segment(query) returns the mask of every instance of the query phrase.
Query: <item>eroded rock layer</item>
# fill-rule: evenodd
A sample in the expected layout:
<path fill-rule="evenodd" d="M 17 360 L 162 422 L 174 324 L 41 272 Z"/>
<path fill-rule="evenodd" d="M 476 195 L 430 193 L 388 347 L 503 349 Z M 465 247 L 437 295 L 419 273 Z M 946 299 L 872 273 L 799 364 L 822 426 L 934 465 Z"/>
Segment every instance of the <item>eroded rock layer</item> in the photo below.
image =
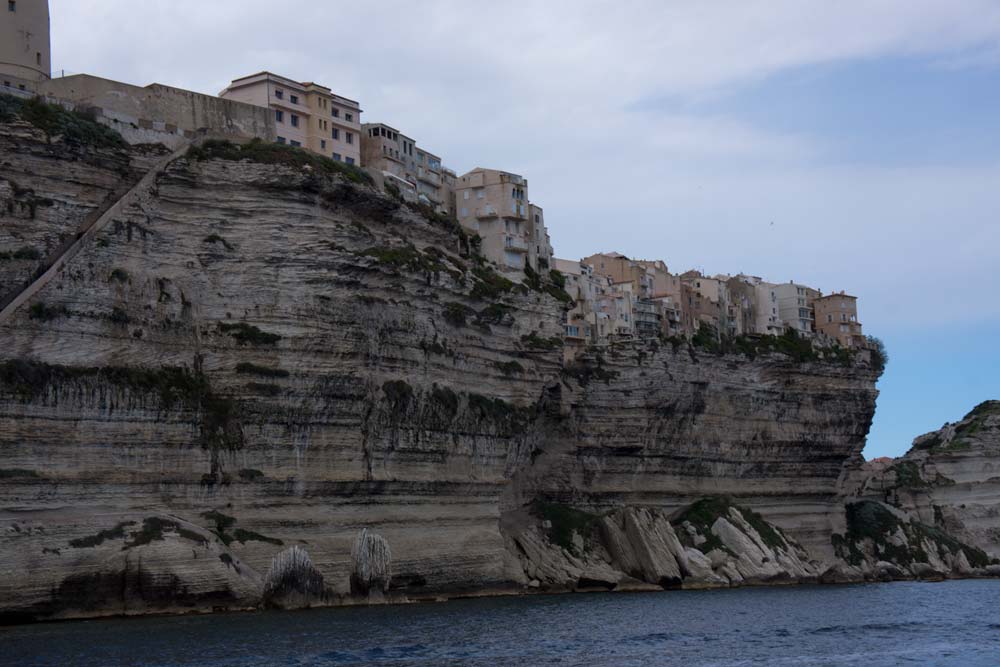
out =
<path fill-rule="evenodd" d="M 879 501 L 908 513 L 925 525 L 941 531 L 983 550 L 993 558 L 1000 558 L 1000 400 L 982 402 L 958 422 L 946 424 L 939 430 L 917 437 L 907 455 L 894 460 L 870 462 L 865 466 L 856 494 L 860 497 Z"/>
<path fill-rule="evenodd" d="M 856 471 L 874 408 L 876 372 L 864 356 L 796 361 L 782 354 L 717 356 L 685 345 L 642 344 L 588 353 L 571 365 L 563 365 L 562 306 L 556 284 L 513 285 L 483 262 L 470 239 L 447 220 L 427 216 L 375 191 L 355 172 L 288 160 L 257 146 L 245 151 L 206 147 L 174 162 L 0 329 L 0 611 L 7 620 L 424 598 L 505 591 L 695 587 L 818 580 L 835 559 L 830 535 L 847 530 L 841 493 Z M 132 183 L 162 151 L 68 148 L 21 123 L 0 159 L 17 171 L 0 252 L 16 250 L 28 228 L 41 240 L 100 210 L 120 165 Z M 24 218 L 28 191 L 79 206 L 73 214 Z M 92 194 L 78 196 L 83 173 L 95 182 Z M 119 167 L 87 166 L 99 158 Z"/>

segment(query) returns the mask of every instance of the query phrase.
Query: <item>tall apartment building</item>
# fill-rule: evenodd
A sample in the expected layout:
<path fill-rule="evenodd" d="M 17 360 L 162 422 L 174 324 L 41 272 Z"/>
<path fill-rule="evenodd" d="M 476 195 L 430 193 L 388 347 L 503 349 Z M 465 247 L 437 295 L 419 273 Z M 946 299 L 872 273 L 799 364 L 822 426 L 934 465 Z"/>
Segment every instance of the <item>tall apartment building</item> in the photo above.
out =
<path fill-rule="evenodd" d="M 757 334 L 780 335 L 783 331 L 784 327 L 779 315 L 777 293 L 774 284 L 762 280 L 755 285 L 757 307 L 756 311 L 754 329 Z"/>
<path fill-rule="evenodd" d="M 608 336 L 611 332 L 611 321 L 607 313 L 597 311 L 598 301 L 602 299 L 609 293 L 610 283 L 607 277 L 595 274 L 592 267 L 580 261 L 552 258 L 551 263 L 553 268 L 563 274 L 566 280 L 566 291 L 574 300 L 574 306 L 566 313 L 565 336 L 569 343 L 579 343 L 586 342 L 595 343 L 606 342 Z"/>
<path fill-rule="evenodd" d="M 722 328 L 724 317 L 723 308 L 725 304 L 725 281 L 717 277 L 704 276 L 700 271 L 692 270 L 684 273 L 680 276 L 682 282 L 687 288 L 685 307 L 690 314 L 692 329 L 692 333 L 696 332 L 702 323 L 712 327 L 723 333 Z"/>
<path fill-rule="evenodd" d="M 783 324 L 801 334 L 810 335 L 815 331 L 814 326 L 815 319 L 813 305 L 813 301 L 821 295 L 819 291 L 804 285 L 789 282 L 775 285 L 774 290 L 778 305 L 778 315 Z"/>
<path fill-rule="evenodd" d="M 476 168 L 458 178 L 455 183 L 455 196 L 458 222 L 465 228 L 481 236 L 483 254 L 504 269 L 512 271 L 522 271 L 526 265 L 539 270 L 539 257 L 549 261 L 551 257 L 551 245 L 547 242 L 543 253 L 540 240 L 548 237 L 540 207 L 531 207 L 528 197 L 528 180 L 519 175 L 492 169 Z"/>
<path fill-rule="evenodd" d="M 551 239 L 544 221 L 544 210 L 540 207 L 529 203 L 529 216 L 532 222 L 531 229 L 532 236 L 529 240 L 529 261 L 533 267 L 541 271 L 549 270 L 552 266 L 554 252 L 551 243 Z"/>
<path fill-rule="evenodd" d="M 312 82 L 301 83 L 266 71 L 233 80 L 218 96 L 225 98 L 269 108 L 274 116 L 277 142 L 301 147 L 333 159 L 361 166 L 361 109 L 358 102 L 335 94 L 328 88 Z"/>
<path fill-rule="evenodd" d="M 49 9 L 47 0 L 7 0 L 6 7 L 0 6 L 0 84 L 7 88 L 26 90 L 34 90 L 33 83 L 50 79 L 51 72 L 51 59 Z"/>
<path fill-rule="evenodd" d="M 837 340 L 844 347 L 859 347 L 865 345 L 865 339 L 862 333 L 862 324 L 858 321 L 857 304 L 857 297 L 849 295 L 842 292 L 814 298 L 812 303 L 815 311 L 815 327 L 816 331 Z"/>
<path fill-rule="evenodd" d="M 361 165 L 376 170 L 384 175 L 389 174 L 405 181 L 412 192 L 418 199 L 433 206 L 440 213 L 449 214 L 450 202 L 450 192 L 446 182 L 447 177 L 440 157 L 417 146 L 416 141 L 384 123 L 367 123 L 362 126 L 361 141 Z"/>

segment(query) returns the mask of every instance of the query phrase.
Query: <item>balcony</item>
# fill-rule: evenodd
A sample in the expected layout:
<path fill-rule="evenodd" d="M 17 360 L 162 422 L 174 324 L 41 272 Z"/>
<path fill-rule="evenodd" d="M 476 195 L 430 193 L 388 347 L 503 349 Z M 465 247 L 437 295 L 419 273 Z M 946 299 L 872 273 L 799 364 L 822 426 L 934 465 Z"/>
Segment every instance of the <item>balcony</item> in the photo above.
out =
<path fill-rule="evenodd" d="M 499 215 L 497 209 L 489 205 L 480 208 L 476 208 L 474 212 L 475 217 L 482 219 L 496 218 Z"/>
<path fill-rule="evenodd" d="M 505 250 L 516 252 L 521 252 L 525 253 L 528 252 L 528 244 L 522 239 L 516 237 L 506 236 L 504 246 Z"/>
<path fill-rule="evenodd" d="M 437 174 L 421 167 L 418 169 L 417 178 L 436 187 L 440 187 L 441 181 L 440 176 Z"/>

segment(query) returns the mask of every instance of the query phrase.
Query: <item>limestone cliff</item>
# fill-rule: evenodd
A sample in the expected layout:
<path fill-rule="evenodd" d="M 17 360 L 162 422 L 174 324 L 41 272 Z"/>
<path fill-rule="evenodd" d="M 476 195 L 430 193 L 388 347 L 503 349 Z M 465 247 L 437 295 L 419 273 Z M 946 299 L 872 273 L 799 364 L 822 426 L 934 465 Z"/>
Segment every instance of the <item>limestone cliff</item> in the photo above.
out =
<path fill-rule="evenodd" d="M 677 341 L 591 350 L 571 364 L 563 364 L 561 290 L 543 278 L 518 285 L 495 273 L 456 224 L 376 192 L 361 172 L 284 147 L 209 143 L 153 171 L 162 149 L 74 143 L 18 119 L 0 125 L 4 189 L 0 264 L 11 289 L 36 275 L 43 260 L 128 186 L 135 194 L 64 268 L 0 323 L 0 609 L 6 620 L 414 599 L 505 591 L 734 585 L 818 580 L 835 561 L 831 535 L 847 531 L 842 495 L 861 467 L 861 451 L 874 409 L 876 369 L 865 355 L 748 345 L 726 355 Z M 37 261 L 13 256 L 21 246 L 38 248 Z"/>
<path fill-rule="evenodd" d="M 948 547 L 940 560 L 932 558 L 934 549 L 923 549 L 920 554 L 931 551 L 931 557 L 913 561 L 929 565 L 943 573 L 962 573 L 968 570 L 968 560 L 975 566 L 997 565 L 1000 554 L 1000 401 L 986 401 L 977 406 L 958 422 L 946 424 L 937 431 L 917 437 L 908 453 L 899 459 L 867 463 L 854 494 L 860 499 L 891 508 L 895 516 L 902 516 L 926 535 L 947 537 L 937 540 Z M 904 555 L 902 559 L 885 558 L 905 567 L 910 560 Z"/>

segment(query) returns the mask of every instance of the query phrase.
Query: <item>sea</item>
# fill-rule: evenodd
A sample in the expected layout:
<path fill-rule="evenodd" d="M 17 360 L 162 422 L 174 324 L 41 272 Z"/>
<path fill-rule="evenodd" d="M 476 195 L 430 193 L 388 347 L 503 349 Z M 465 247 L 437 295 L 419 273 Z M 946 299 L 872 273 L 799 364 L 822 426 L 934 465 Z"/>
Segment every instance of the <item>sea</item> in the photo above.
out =
<path fill-rule="evenodd" d="M 1000 580 L 964 580 L 933 583 L 907 582 L 862 585 L 762 587 L 721 590 L 549 595 L 468 599 L 405 605 L 71 621 L 0 628 L 0 665 L 36 666 L 344 666 L 381 665 L 399 667 L 486 666 L 702 666 L 706 667 L 888 665 L 1000 666 Z"/>

